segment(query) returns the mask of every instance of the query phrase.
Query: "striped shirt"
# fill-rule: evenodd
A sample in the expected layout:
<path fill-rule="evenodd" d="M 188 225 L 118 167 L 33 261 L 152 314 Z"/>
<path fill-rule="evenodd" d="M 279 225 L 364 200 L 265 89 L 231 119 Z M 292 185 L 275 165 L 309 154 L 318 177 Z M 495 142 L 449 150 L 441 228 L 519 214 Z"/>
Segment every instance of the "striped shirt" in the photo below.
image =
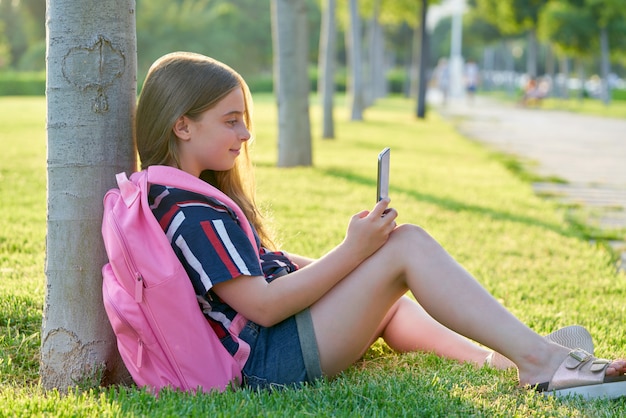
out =
<path fill-rule="evenodd" d="M 202 310 L 226 348 L 233 354 L 237 351 L 237 343 L 230 337 L 228 330 L 230 323 L 236 315 L 236 311 L 222 301 L 212 290 L 213 285 L 233 279 L 241 275 L 254 276 L 265 276 L 268 281 L 280 275 L 295 271 L 298 267 L 281 252 L 271 252 L 260 246 L 259 240 L 255 233 L 257 245 L 260 249 L 258 253 L 240 226 L 240 221 L 232 210 L 215 198 L 175 188 L 171 188 L 159 185 L 151 185 L 148 199 L 151 209 L 169 240 L 174 251 L 184 267 L 191 281 Z"/>

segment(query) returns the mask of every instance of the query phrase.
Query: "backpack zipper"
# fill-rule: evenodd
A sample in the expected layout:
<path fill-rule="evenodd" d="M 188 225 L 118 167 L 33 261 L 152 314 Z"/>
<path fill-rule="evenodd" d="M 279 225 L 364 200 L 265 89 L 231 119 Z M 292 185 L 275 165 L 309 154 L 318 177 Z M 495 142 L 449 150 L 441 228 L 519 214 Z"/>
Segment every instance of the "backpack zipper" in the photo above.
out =
<path fill-rule="evenodd" d="M 144 347 L 144 343 L 140 335 L 131 324 L 127 321 L 126 317 L 122 314 L 117 304 L 107 291 L 106 298 L 109 302 L 109 306 L 113 307 L 116 313 L 117 318 L 122 321 L 126 329 L 130 330 L 137 340 L 137 348 L 135 364 L 138 369 L 142 368 Z"/>
<path fill-rule="evenodd" d="M 143 299 L 144 280 L 141 274 L 136 267 L 132 257 L 129 256 L 128 246 L 120 230 L 120 228 L 114 216 L 109 216 L 108 219 L 113 228 L 122 248 L 123 257 L 128 269 L 134 277 L 134 298 L 137 303 L 141 303 Z"/>

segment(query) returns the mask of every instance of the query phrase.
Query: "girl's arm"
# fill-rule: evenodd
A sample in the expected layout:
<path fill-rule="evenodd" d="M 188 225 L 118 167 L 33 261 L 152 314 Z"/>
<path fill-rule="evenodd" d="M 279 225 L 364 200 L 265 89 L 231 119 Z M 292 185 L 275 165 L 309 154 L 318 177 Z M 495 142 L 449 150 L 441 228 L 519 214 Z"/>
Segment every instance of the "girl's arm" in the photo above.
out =
<path fill-rule="evenodd" d="M 383 200 L 376 205 L 372 212 L 364 211 L 351 217 L 346 236 L 343 242 L 321 258 L 290 274 L 278 278 L 269 283 L 261 276 L 241 276 L 216 285 L 212 288 L 221 299 L 245 317 L 263 326 L 272 326 L 310 306 L 384 244 L 395 227 L 396 210 L 391 209 L 383 216 L 390 200 Z"/>
<path fill-rule="evenodd" d="M 309 265 L 316 260 L 311 258 L 283 251 L 283 252 L 290 260 L 296 264 L 301 268 L 305 267 Z"/>

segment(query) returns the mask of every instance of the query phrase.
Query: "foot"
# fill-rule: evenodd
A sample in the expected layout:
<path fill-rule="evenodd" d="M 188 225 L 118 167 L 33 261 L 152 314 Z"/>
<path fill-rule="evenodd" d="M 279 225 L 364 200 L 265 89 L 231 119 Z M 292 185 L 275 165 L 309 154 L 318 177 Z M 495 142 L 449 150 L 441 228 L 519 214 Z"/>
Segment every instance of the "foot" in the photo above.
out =
<path fill-rule="evenodd" d="M 499 353 L 494 351 L 489 354 L 486 358 L 484 364 L 486 366 L 501 370 L 505 370 L 507 369 L 516 367 L 514 363 L 506 357 Z"/>
<path fill-rule="evenodd" d="M 561 328 L 543 337 L 549 341 L 555 342 L 560 345 L 572 349 L 580 348 L 592 354 L 594 353 L 594 345 L 592 337 L 589 333 L 586 328 L 578 325 L 574 325 Z M 484 365 L 503 370 L 516 367 L 513 362 L 504 356 L 496 352 L 492 352 L 486 357 Z"/>
<path fill-rule="evenodd" d="M 582 396 L 589 399 L 602 397 L 612 399 L 626 396 L 626 377 L 624 373 L 626 362 L 622 360 L 612 361 L 597 358 L 582 349 L 577 349 L 571 351 L 558 368 L 550 380 L 535 385 L 535 390 L 545 395 L 560 396 Z"/>
<path fill-rule="evenodd" d="M 572 379 L 571 385 L 577 386 L 576 381 L 581 378 L 580 375 L 589 374 L 586 369 L 590 366 L 584 366 L 585 371 L 579 373 L 575 372 L 579 367 L 573 367 L 570 363 L 575 362 L 573 359 L 577 357 L 569 354 L 579 351 L 567 348 L 551 342 L 547 342 L 546 349 L 540 353 L 527 356 L 528 361 L 519 366 L 519 381 L 522 386 L 528 385 L 533 386 L 546 383 L 552 384 L 555 380 L 559 381 L 562 380 L 563 373 L 572 373 L 574 374 L 566 377 Z M 621 359 L 612 361 L 600 362 L 597 368 L 601 374 L 598 379 L 598 383 L 602 383 L 607 378 L 617 378 L 626 375 L 626 359 Z M 587 362 L 589 365 L 594 364 L 595 357 L 589 355 L 589 361 L 585 360 L 580 362 L 581 364 Z M 581 353 L 588 354 L 584 350 L 580 350 Z M 582 381 L 582 385 L 589 384 Z M 593 372 L 596 367 L 594 365 Z"/>

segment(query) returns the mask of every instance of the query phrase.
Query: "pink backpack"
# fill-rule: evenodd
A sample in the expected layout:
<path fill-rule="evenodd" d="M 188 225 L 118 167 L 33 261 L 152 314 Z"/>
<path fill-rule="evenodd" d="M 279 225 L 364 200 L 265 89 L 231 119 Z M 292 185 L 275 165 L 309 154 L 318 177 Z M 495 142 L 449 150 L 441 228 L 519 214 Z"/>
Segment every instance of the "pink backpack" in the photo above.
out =
<path fill-rule="evenodd" d="M 150 209 L 147 199 L 150 183 L 179 188 L 216 198 L 235 212 L 254 247 L 256 243 L 252 230 L 240 208 L 222 192 L 196 177 L 175 168 L 163 166 L 152 166 L 146 170 L 132 174 L 129 180 L 123 172 L 116 176 L 118 187 L 108 191 L 104 198 L 104 210 L 102 233 L 109 261 L 103 268 L 103 296 L 105 309 L 117 339 L 117 346 L 123 361 L 137 385 L 149 387 L 157 393 L 163 386 L 188 391 L 222 391 L 241 382 L 241 371 L 249 355 L 249 345 L 237 337 L 248 320 L 239 314 L 233 321 L 229 330 L 239 345 L 239 350 L 233 357 L 224 347 L 201 311 L 190 280 L 161 227 Z"/>

